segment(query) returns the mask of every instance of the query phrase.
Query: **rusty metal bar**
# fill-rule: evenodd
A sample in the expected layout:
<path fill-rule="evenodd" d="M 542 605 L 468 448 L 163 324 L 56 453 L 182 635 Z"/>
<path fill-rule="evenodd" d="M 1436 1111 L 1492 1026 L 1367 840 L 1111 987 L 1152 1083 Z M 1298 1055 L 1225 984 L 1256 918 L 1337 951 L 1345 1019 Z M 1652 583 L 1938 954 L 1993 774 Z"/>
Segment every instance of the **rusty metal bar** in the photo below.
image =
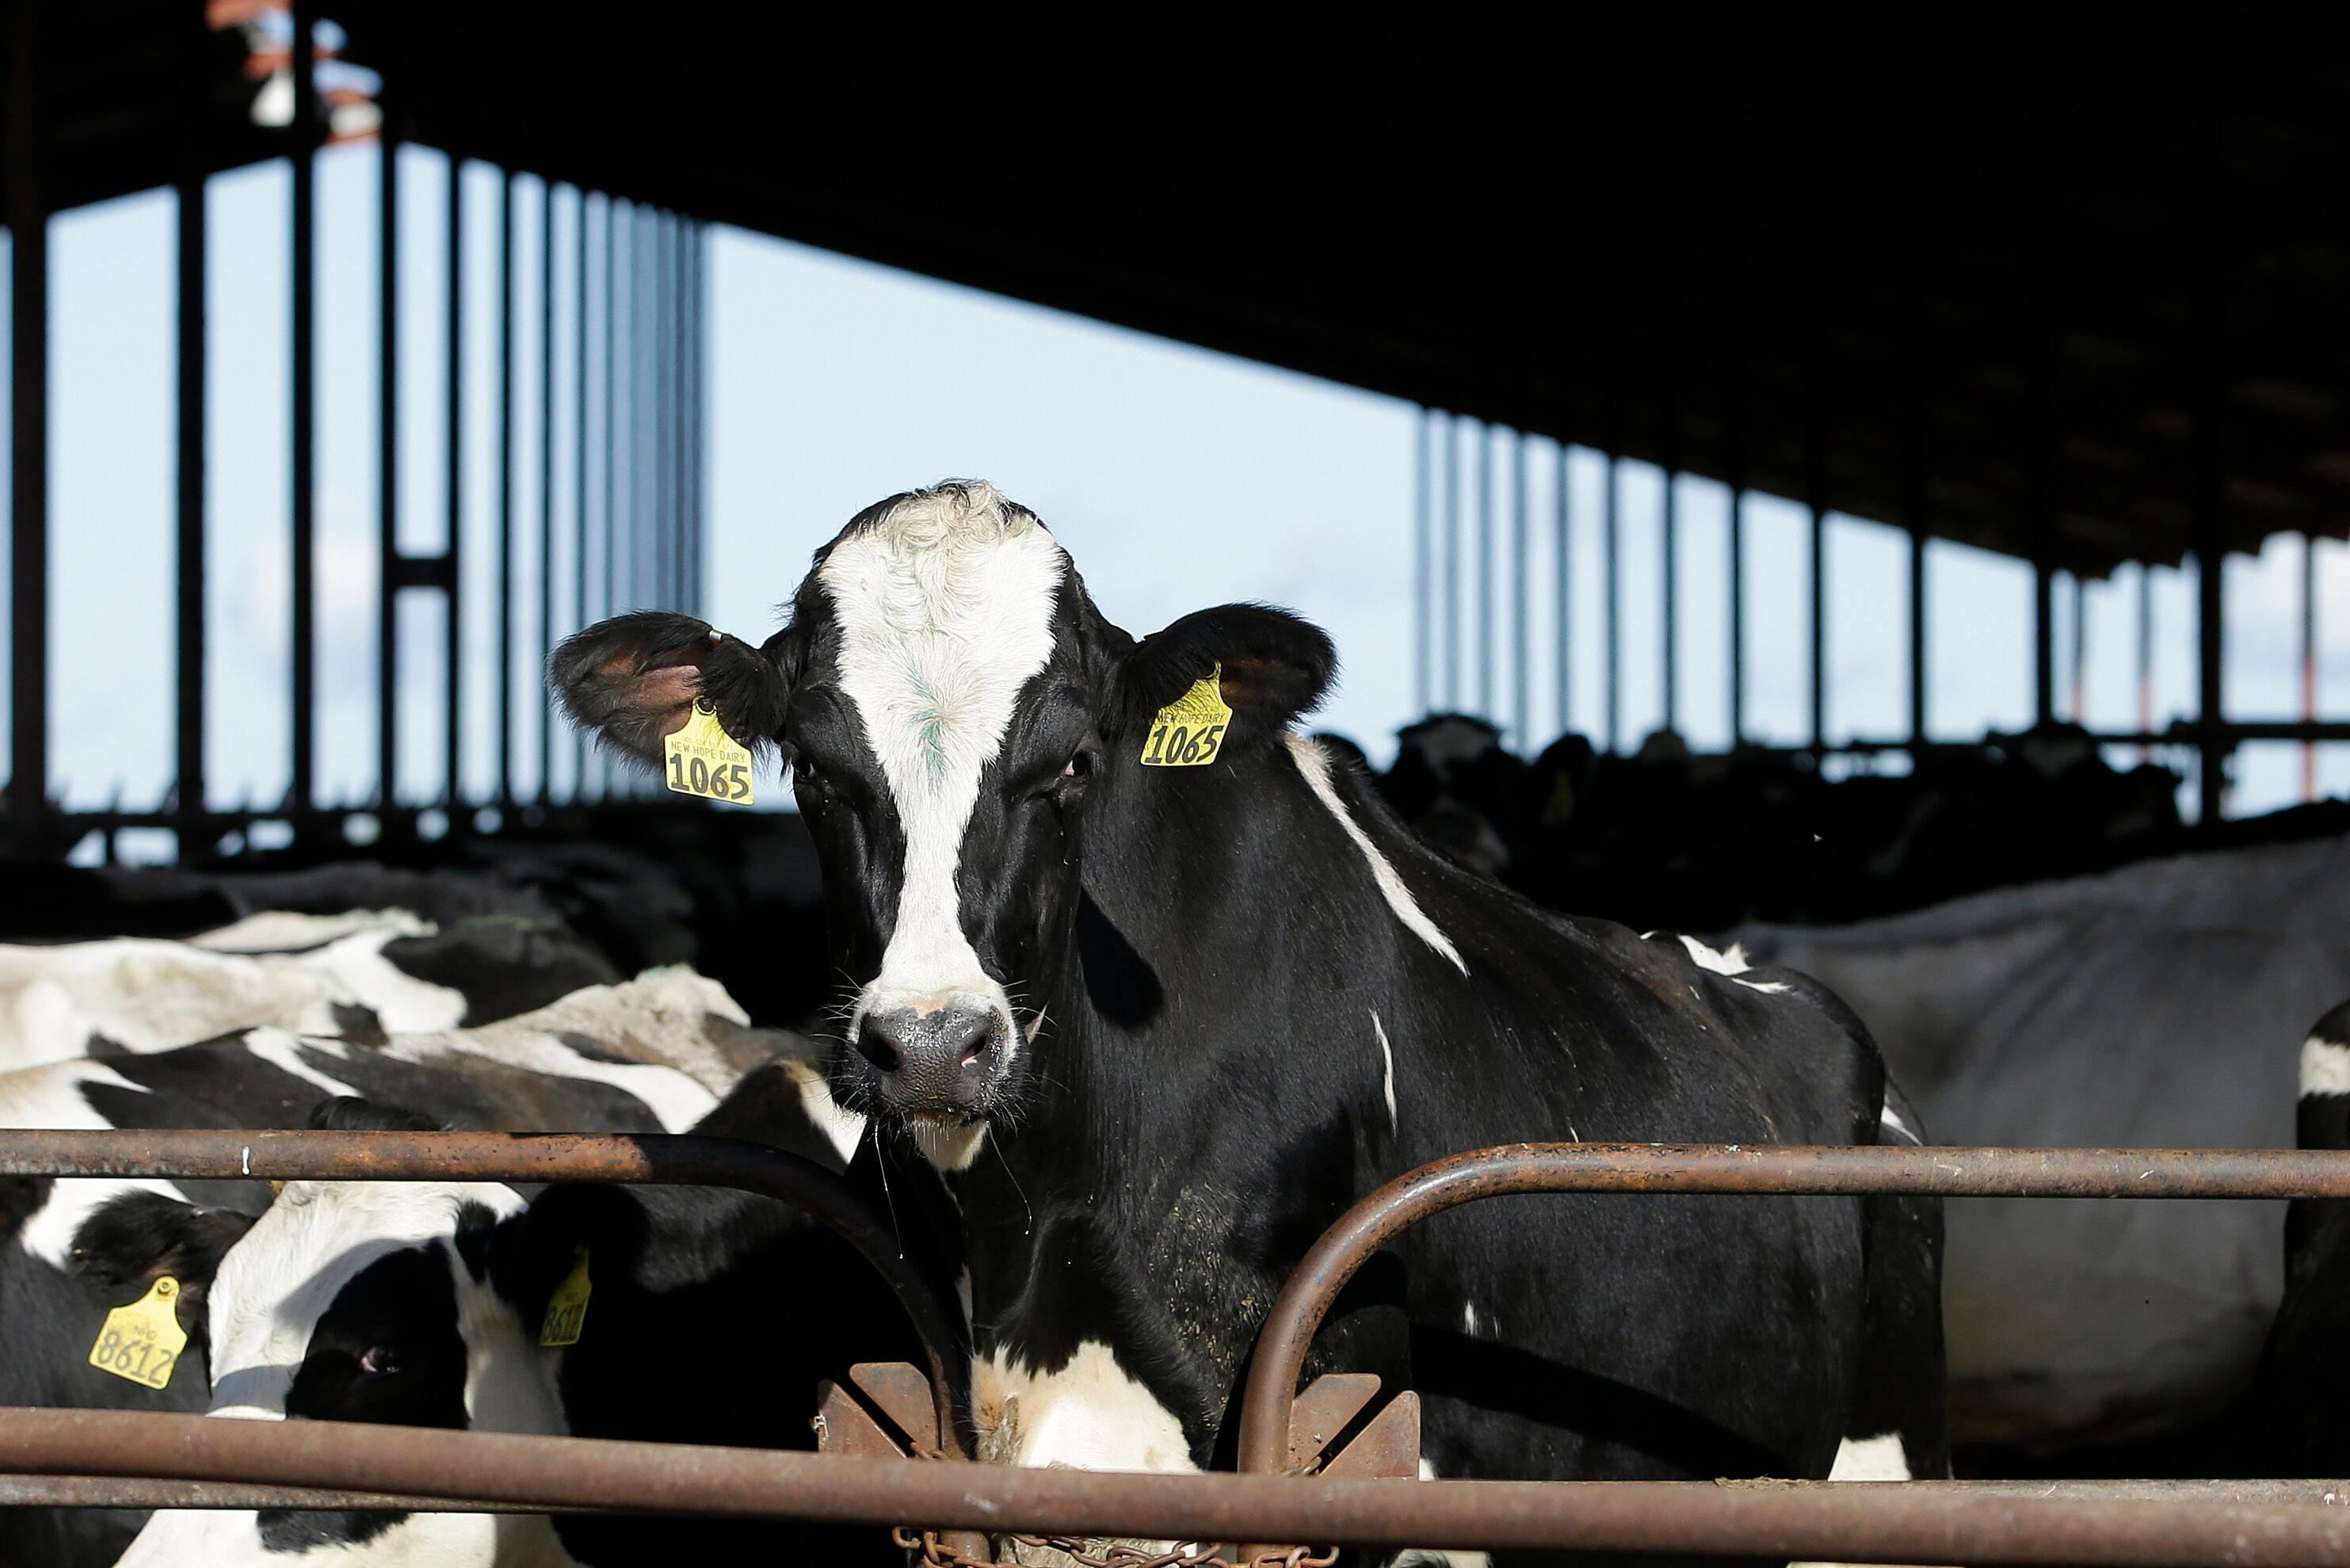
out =
<path fill-rule="evenodd" d="M 885 1526 L 914 1519 L 938 1528 L 1204 1540 L 1282 1539 L 1371 1547 L 1434 1542 L 1486 1550 L 1552 1549 L 1857 1561 L 2169 1565 L 2337 1563 L 2350 1549 L 2350 1510 L 2299 1502 L 2253 1503 L 2156 1498 L 1990 1497 L 1910 1483 L 1769 1484 L 1371 1480 L 1255 1475 L 1106 1473 L 348 1424 L 216 1421 L 180 1413 L 0 1409 L 0 1471 L 141 1476 L 230 1484 L 273 1481 L 549 1506 Z"/>
<path fill-rule="evenodd" d="M 357 1511 L 520 1513 L 525 1512 L 588 1512 L 594 1510 L 390 1492 L 297 1487 L 280 1484 L 211 1482 L 109 1476 L 0 1475 L 0 1508 L 23 1507 L 149 1510 L 289 1510 Z"/>
<path fill-rule="evenodd" d="M 281 1484 L 177 1480 L 139 1477 L 0 1474 L 0 1507 L 224 1510 L 285 1509 L 318 1511 L 485 1513 L 537 1512 L 611 1512 L 613 1509 L 494 1501 L 471 1497 L 337 1490 Z M 2133 1501 L 2350 1508 L 2350 1480 L 2301 1479 L 2213 1480 L 2144 1479 L 2074 1480 L 1931 1480 L 1898 1483 L 1912 1492 L 1985 1500 Z M 1845 1483 L 1766 1480 L 1720 1481 L 1712 1485 L 1803 1493 L 1833 1492 Z"/>
<path fill-rule="evenodd" d="M 960 1449 L 952 1406 L 962 1352 L 959 1313 L 938 1295 L 906 1257 L 893 1224 L 835 1174 L 800 1157 L 736 1139 L 685 1135 L 324 1132 L 255 1130 L 84 1131 L 0 1130 L 0 1176 L 309 1180 L 599 1181 L 728 1188 L 784 1202 L 828 1225 L 858 1250 L 888 1281 L 924 1345 L 942 1448 Z M 388 1489 L 452 1493 L 468 1489 L 429 1487 Z"/>
<path fill-rule="evenodd" d="M 1331 1303 L 1361 1265 L 1402 1231 L 1440 1211 L 1482 1198 L 1536 1193 L 1898 1194 L 2069 1198 L 2263 1199 L 2350 1196 L 2350 1150 L 2089 1149 L 1937 1147 L 1626 1145 L 1544 1143 L 1505 1146 L 1451 1156 L 1400 1176 L 1362 1199 L 1325 1232 L 1294 1271 L 1260 1332 L 1243 1397 L 1238 1453 L 1241 1469 L 1272 1474 L 1284 1468 L 1291 1406 L 1310 1344 Z"/>

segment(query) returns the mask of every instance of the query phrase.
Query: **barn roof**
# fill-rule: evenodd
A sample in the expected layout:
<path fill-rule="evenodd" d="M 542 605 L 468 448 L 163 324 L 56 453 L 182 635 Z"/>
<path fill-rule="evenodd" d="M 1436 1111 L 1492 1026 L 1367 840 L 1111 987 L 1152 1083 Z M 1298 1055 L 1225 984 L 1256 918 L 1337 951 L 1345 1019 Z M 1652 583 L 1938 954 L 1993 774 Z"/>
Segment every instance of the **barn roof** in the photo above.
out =
<path fill-rule="evenodd" d="M 2005 15 L 1926 37 L 1856 36 L 1835 10 L 1540 26 L 1374 8 L 1310 39 L 1271 35 L 1261 19 L 1173 21 L 775 5 L 757 0 L 679 0 L 589 20 L 577 3 L 338 0 L 351 58 L 381 70 L 392 121 L 417 140 L 673 208 L 2092 574 L 2129 559 L 2174 561 L 2208 535 L 2240 550 L 2281 529 L 2342 535 L 2350 522 L 2350 51 L 2340 36 L 2217 36 L 2137 7 L 2096 25 Z M 123 105 L 118 140 L 172 142 L 162 108 Z M 983 387 L 987 372 L 941 345 L 941 362 Z"/>

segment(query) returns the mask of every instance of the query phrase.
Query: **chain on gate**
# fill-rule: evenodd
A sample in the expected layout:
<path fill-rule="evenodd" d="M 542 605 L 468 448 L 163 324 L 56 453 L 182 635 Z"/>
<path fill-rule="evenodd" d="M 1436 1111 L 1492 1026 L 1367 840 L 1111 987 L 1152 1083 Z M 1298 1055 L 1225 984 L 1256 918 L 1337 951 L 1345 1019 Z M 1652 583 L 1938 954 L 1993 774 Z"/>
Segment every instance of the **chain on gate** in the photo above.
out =
<path fill-rule="evenodd" d="M 1366 1417 L 1379 1389 L 1378 1378 L 1367 1374 L 1331 1374 L 1319 1378 L 1298 1395 L 1292 1410 L 1289 1460 L 1292 1472 L 1329 1477 L 1416 1477 L 1419 1433 L 1418 1396 L 1406 1389 Z M 929 1381 L 910 1365 L 865 1363 L 851 1368 L 847 1386 L 827 1384 L 816 1424 L 820 1451 L 918 1459 L 944 1458 L 922 1434 L 933 1420 Z M 1237 1561 L 1220 1555 L 1218 1545 L 1190 1543 L 1165 1550 L 1118 1541 L 1006 1532 L 995 1540 L 1059 1555 L 1080 1568 L 1333 1568 L 1338 1553 L 1335 1548 L 1258 1547 Z M 892 1541 L 925 1568 L 1028 1568 L 1024 1563 L 1000 1562 L 988 1538 L 977 1532 L 900 1528 L 892 1530 Z"/>

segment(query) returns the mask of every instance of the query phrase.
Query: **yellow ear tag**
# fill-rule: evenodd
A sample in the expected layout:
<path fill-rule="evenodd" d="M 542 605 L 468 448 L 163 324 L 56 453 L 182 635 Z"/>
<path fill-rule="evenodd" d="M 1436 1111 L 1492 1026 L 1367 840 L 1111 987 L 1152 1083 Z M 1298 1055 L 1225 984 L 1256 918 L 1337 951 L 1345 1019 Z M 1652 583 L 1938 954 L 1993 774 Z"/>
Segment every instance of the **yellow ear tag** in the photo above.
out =
<path fill-rule="evenodd" d="M 1220 694 L 1221 663 L 1212 671 L 1158 712 L 1139 760 L 1145 766 L 1205 766 L 1216 761 L 1232 713 Z"/>
<path fill-rule="evenodd" d="M 539 1342 L 543 1347 L 565 1347 L 579 1343 L 591 1292 L 588 1249 L 577 1249 L 577 1260 L 571 1271 L 551 1296 L 543 1323 Z"/>
<path fill-rule="evenodd" d="M 725 732 L 708 700 L 697 698 L 687 723 L 665 739 L 666 783 L 669 790 L 727 803 L 749 805 L 754 801 L 751 753 Z"/>
<path fill-rule="evenodd" d="M 88 1359 L 90 1366 L 155 1390 L 165 1389 L 189 1337 L 177 1320 L 176 1306 L 181 1286 L 176 1279 L 168 1276 L 158 1278 L 140 1301 L 110 1310 Z"/>

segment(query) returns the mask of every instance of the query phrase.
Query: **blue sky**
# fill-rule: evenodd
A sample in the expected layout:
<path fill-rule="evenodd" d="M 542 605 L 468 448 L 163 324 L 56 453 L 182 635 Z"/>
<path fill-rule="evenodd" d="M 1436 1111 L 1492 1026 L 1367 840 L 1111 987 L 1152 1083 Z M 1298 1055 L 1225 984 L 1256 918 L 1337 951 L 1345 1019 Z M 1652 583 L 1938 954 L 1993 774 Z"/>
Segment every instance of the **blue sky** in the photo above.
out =
<path fill-rule="evenodd" d="M 1414 711 L 1413 539 L 1418 410 L 1396 400 L 752 234 L 712 233 L 708 608 L 719 625 L 762 637 L 818 545 L 871 499 L 945 475 L 987 476 L 1047 519 L 1110 617 L 1139 633 L 1208 604 L 1254 598 L 1289 605 L 1331 629 L 1345 671 L 1324 720 L 1384 756 Z M 63 215 L 52 224 L 53 765 L 72 804 L 153 802 L 172 771 L 172 202 L 154 192 Z M 286 168 L 266 164 L 212 183 L 212 773 L 215 800 L 274 799 L 286 780 Z M 319 159 L 320 784 L 331 799 L 375 792 L 375 152 L 349 147 Z M 1929 622 L 1934 733 L 1957 738 L 2030 720 L 2030 574 L 2019 562 L 1937 544 Z M 1831 735 L 1897 734 L 1907 727 L 1905 545 L 1890 529 L 1830 519 Z M 427 551 L 442 544 L 441 257 L 446 161 L 417 149 L 404 161 L 402 543 Z M 1765 740 L 1806 738 L 1808 527 L 1800 507 L 1749 496 L 1749 729 Z M 1681 477 L 1681 728 L 1700 746 L 1726 736 L 1725 495 L 1718 484 Z M 2230 565 L 2229 707 L 2237 715 L 2292 717 L 2298 710 L 2297 538 Z M 1625 596 L 1623 735 L 1636 741 L 1660 720 L 1660 473 L 1642 464 L 1617 467 Z M 1572 522 L 1569 718 L 1588 732 L 1602 715 L 1598 454 L 1575 448 L 1565 463 Z M 469 260 L 468 569 L 485 572 L 496 489 L 491 435 L 493 248 L 478 242 Z M 1558 730 L 1552 547 L 1557 450 L 1529 441 L 1531 715 L 1538 742 Z M 2100 727 L 2135 722 L 2136 570 L 2088 588 L 2087 718 Z M 422 799 L 440 779 L 438 606 L 408 596 L 401 794 Z M 525 182 L 519 311 L 521 517 L 536 520 L 537 185 Z M 2158 722 L 2192 708 L 2192 578 L 2156 572 Z M 494 634 L 484 617 L 467 618 L 468 779 L 486 782 Z M 1509 584 L 1502 583 L 1494 687 L 1483 691 L 1471 617 L 1456 618 L 1462 702 L 1513 719 Z M 1457 427 L 1464 535 L 1476 526 L 1479 439 L 1491 442 L 1497 517 L 1506 539 L 1513 437 Z M 2251 748 L 2240 771 L 2240 811 L 2298 798 L 2296 748 Z M 2323 711 L 2350 709 L 2350 618 L 2336 614 L 2323 640 Z M 2320 545 L 2321 606 L 2350 608 L 2350 551 Z M 477 242 L 494 235 L 495 179 L 472 170 L 466 193 Z M 534 712 L 538 629 L 525 608 L 515 702 Z M 556 254 L 567 258 L 577 212 L 567 190 L 556 201 Z M 2059 623 L 2059 702 L 2072 691 L 2069 626 Z M 540 765 L 529 733 L 518 744 L 518 783 L 534 785 Z M 557 448 L 557 515 L 571 504 L 567 437 Z M 2326 757 L 2325 786 L 2350 789 L 2350 755 Z M 523 529 L 522 577 L 535 582 L 535 526 Z M 558 387 L 567 387 L 570 346 L 557 334 Z M 556 783 L 569 779 L 568 744 L 554 749 Z"/>

